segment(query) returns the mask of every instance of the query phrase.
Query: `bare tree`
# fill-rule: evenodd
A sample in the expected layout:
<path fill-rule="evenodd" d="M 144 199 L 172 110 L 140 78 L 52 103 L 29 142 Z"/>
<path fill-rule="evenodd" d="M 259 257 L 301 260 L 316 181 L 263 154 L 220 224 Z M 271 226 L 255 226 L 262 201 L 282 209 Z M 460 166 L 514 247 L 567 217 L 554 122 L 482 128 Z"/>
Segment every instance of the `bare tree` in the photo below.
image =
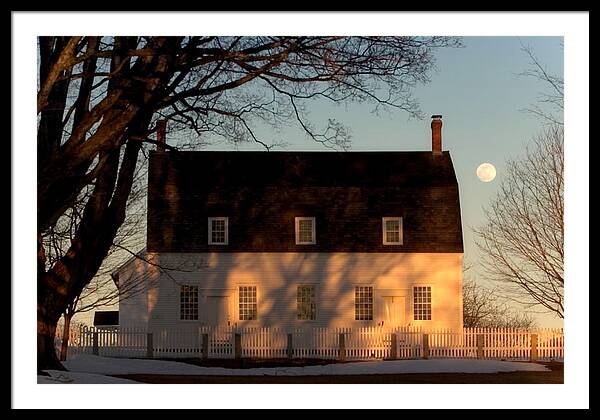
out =
<path fill-rule="evenodd" d="M 540 118 L 547 124 L 554 124 L 563 125 L 564 99 L 564 80 L 562 76 L 552 74 L 547 70 L 545 65 L 541 63 L 530 46 L 521 43 L 521 50 L 529 57 L 530 63 L 530 68 L 521 73 L 521 76 L 533 78 L 541 82 L 545 89 L 540 93 L 536 104 L 531 105 L 523 110 L 531 113 Z"/>
<path fill-rule="evenodd" d="M 81 338 L 80 331 L 86 325 L 82 322 L 73 319 L 69 320 L 68 328 L 65 329 L 65 319 L 61 318 L 57 324 L 56 334 L 56 338 L 60 343 L 60 354 L 59 359 L 62 361 L 66 360 L 68 350 L 68 346 L 72 345 L 72 343 L 80 343 Z M 65 335 L 66 334 L 67 338 L 65 341 Z"/>
<path fill-rule="evenodd" d="M 525 305 L 541 307 L 563 319 L 564 212 L 564 191 L 563 183 L 564 161 L 563 151 L 564 137 L 563 127 L 557 123 L 546 128 L 534 140 L 522 159 L 508 162 L 506 177 L 501 184 L 497 196 L 485 211 L 486 223 L 475 231 L 478 246 L 483 255 L 482 264 L 488 277 L 502 286 L 503 295 Z"/>
<path fill-rule="evenodd" d="M 71 324 L 73 319 L 76 315 L 108 307 L 131 298 L 144 291 L 139 285 L 143 285 L 143 280 L 139 278 L 130 281 L 137 287 L 128 287 L 124 290 L 120 290 L 114 283 L 111 277 L 106 275 L 102 269 L 98 273 L 79 295 L 74 298 L 69 304 L 62 315 L 61 347 L 59 357 L 60 362 L 67 359 L 68 348 L 70 344 L 71 328 Z M 117 264 L 113 261 L 110 265 Z"/>
<path fill-rule="evenodd" d="M 374 103 L 375 109 L 401 110 L 415 117 L 421 116 L 418 105 L 411 95 L 411 87 L 426 82 L 434 61 L 433 53 L 437 48 L 459 45 L 456 39 L 443 37 L 118 37 L 39 37 L 38 145 L 38 280 L 38 369 L 63 369 L 54 352 L 55 329 L 59 318 L 96 274 L 114 243 L 114 239 L 125 219 L 128 200 L 143 144 L 156 143 L 152 138 L 157 118 L 168 118 L 170 129 L 193 130 L 199 143 L 210 133 L 235 142 L 254 141 L 268 149 L 273 145 L 254 134 L 253 123 L 265 123 L 275 127 L 296 122 L 311 139 L 327 147 L 342 149 L 349 147 L 349 131 L 335 120 L 331 120 L 319 131 L 307 120 L 305 111 L 308 101 L 319 97 L 335 103 L 353 101 Z M 50 264 L 43 238 L 80 199 L 84 205 L 69 247 Z"/>
<path fill-rule="evenodd" d="M 57 335 L 61 343 L 59 360 L 66 360 L 72 330 L 71 325 L 75 315 L 110 306 L 130 298 L 141 292 L 142 278 L 130 278 L 128 286 L 119 290 L 116 286 L 111 276 L 112 272 L 134 254 L 134 250 L 141 250 L 144 245 L 145 216 L 146 182 L 146 159 L 140 159 L 132 188 L 128 201 L 126 218 L 115 236 L 114 241 L 99 269 L 84 289 L 69 302 L 62 315 L 61 329 L 57 329 Z M 88 191 L 84 191 L 80 198 L 42 237 L 48 267 L 52 267 L 69 249 L 81 222 L 81 216 L 86 203 Z"/>
<path fill-rule="evenodd" d="M 463 325 L 468 328 L 481 327 L 485 328 L 492 327 L 503 327 L 525 329 L 532 329 L 535 325 L 535 321 L 528 313 L 520 313 L 509 305 L 507 300 L 498 295 L 496 288 L 486 288 L 470 277 L 465 277 L 463 285 Z"/>

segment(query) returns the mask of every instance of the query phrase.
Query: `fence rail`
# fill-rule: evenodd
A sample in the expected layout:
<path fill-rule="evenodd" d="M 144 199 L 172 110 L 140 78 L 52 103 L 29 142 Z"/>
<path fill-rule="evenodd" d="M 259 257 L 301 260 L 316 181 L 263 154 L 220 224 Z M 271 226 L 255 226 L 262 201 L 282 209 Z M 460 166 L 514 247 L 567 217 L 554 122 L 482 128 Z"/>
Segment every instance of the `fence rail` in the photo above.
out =
<path fill-rule="evenodd" d="M 69 354 L 85 353 L 111 357 L 152 358 L 254 358 L 261 359 L 284 358 L 306 358 L 356 360 L 383 359 L 450 358 L 472 358 L 518 360 L 545 360 L 560 359 L 564 357 L 564 335 L 562 329 L 539 329 L 530 331 L 506 328 L 467 328 L 457 331 L 447 329 L 427 330 L 417 327 L 386 328 L 382 327 L 340 328 L 327 328 L 323 327 L 286 329 L 265 327 L 260 328 L 212 327 L 205 326 L 186 330 L 168 329 L 149 331 L 129 328 L 121 328 L 109 330 L 83 326 L 77 334 L 72 334 L 72 343 L 69 347 Z M 60 336 L 55 344 L 60 348 Z"/>

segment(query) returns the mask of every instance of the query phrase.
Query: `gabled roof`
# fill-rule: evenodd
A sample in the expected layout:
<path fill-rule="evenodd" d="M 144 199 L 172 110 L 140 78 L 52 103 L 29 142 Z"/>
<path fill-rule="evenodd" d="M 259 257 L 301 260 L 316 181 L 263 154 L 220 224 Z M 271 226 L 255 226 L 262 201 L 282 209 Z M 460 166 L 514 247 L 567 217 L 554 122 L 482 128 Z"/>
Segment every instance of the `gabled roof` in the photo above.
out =
<path fill-rule="evenodd" d="M 155 152 L 150 155 L 147 248 L 149 252 L 296 252 L 463 252 L 458 185 L 449 152 L 436 155 L 430 152 Z M 207 219 L 211 216 L 229 216 L 229 244 L 225 246 L 207 245 Z M 403 246 L 383 246 L 381 218 L 387 216 L 403 216 L 404 242 Z M 295 244 L 294 216 L 316 216 L 317 244 L 300 246 Z"/>

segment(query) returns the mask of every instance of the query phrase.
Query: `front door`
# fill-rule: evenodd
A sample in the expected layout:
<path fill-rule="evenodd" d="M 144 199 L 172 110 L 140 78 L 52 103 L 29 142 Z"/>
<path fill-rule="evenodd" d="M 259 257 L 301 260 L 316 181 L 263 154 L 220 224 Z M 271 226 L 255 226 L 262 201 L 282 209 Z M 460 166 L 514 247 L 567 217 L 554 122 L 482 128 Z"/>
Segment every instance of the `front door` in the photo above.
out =
<path fill-rule="evenodd" d="M 383 296 L 383 315 L 385 324 L 384 325 L 392 327 L 401 326 L 405 325 L 405 296 Z"/>
<path fill-rule="evenodd" d="M 230 313 L 229 296 L 207 296 L 208 321 L 209 325 L 219 326 L 230 325 L 231 318 Z"/>

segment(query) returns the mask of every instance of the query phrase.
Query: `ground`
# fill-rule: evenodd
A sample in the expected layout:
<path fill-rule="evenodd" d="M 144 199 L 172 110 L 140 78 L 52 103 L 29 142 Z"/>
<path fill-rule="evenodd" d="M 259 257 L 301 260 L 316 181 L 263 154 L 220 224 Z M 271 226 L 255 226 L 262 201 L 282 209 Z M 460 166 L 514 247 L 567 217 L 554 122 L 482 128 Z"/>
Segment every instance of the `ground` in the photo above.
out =
<path fill-rule="evenodd" d="M 316 376 L 209 376 L 187 375 L 116 375 L 117 378 L 131 380 L 144 383 L 166 384 L 170 383 L 191 384 L 296 384 L 308 383 L 323 384 L 365 384 L 369 383 L 382 384 L 411 384 L 415 383 L 428 384 L 557 384 L 563 384 L 563 374 L 562 363 L 561 366 L 556 366 L 549 372 L 532 372 L 528 371 L 508 372 L 503 372 L 492 374 L 470 373 L 437 373 L 399 374 Z"/>
<path fill-rule="evenodd" d="M 204 367 L 196 360 L 194 364 L 177 361 L 108 358 L 88 355 L 78 355 L 64 363 L 69 372 L 49 371 L 51 377 L 38 377 L 38 383 L 193 383 L 387 383 L 504 383 L 508 384 L 527 383 L 563 383 L 563 362 L 535 363 L 490 360 L 462 359 L 409 360 L 332 363 L 314 362 L 308 366 L 297 366 L 298 360 L 291 366 L 283 361 L 228 361 L 229 367 L 216 367 L 217 361 L 204 362 Z"/>

